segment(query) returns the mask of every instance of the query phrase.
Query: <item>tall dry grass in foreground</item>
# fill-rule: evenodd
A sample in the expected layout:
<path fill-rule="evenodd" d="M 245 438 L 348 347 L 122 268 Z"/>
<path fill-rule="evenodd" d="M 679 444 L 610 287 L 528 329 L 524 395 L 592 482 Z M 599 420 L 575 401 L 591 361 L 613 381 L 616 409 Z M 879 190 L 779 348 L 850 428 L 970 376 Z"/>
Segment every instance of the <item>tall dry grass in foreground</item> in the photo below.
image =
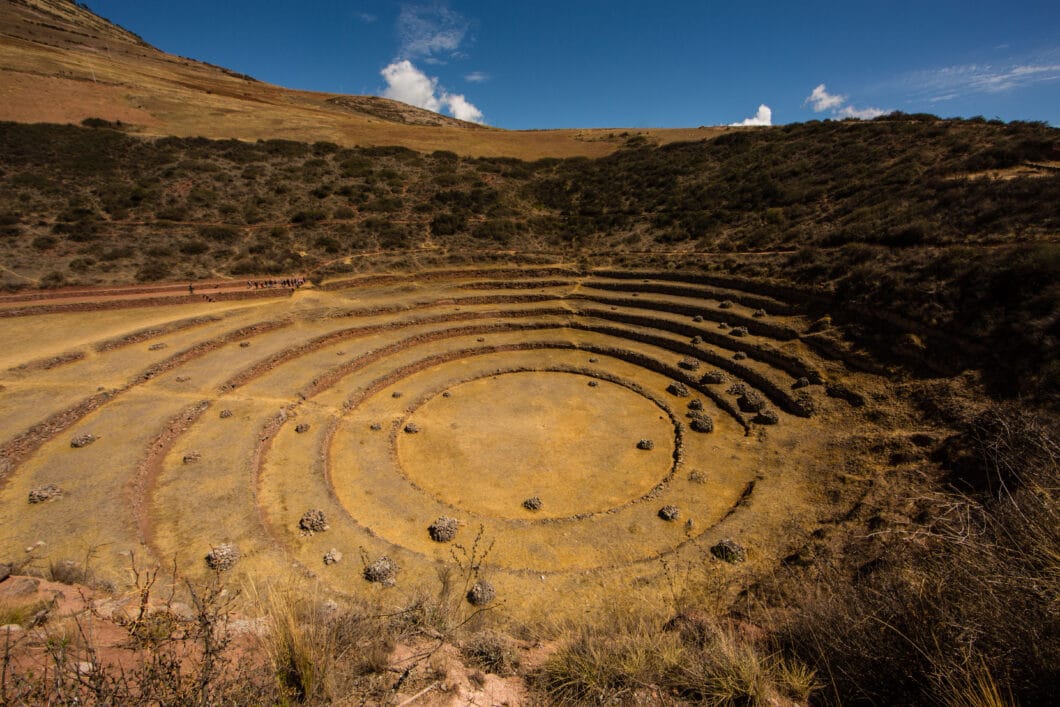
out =
<path fill-rule="evenodd" d="M 844 551 L 809 568 L 790 568 L 751 588 L 736 611 L 706 584 L 690 582 L 668 600 L 612 609 L 604 618 L 581 625 L 518 628 L 517 632 L 550 642 L 554 649 L 541 665 L 527 665 L 495 615 L 466 605 L 463 593 L 486 555 L 477 544 L 438 579 L 401 607 L 330 599 L 303 583 L 226 588 L 218 576 L 204 586 L 181 585 L 192 611 L 180 613 L 158 571 L 133 569 L 140 600 L 117 620 L 125 634 L 121 664 L 101 660 L 101 647 L 85 621 L 48 622 L 46 607 L 0 606 L 4 622 L 44 625 L 33 663 L 18 657 L 31 632 L 0 634 L 0 704 L 327 704 L 350 699 L 383 705 L 443 680 L 433 657 L 445 646 L 458 646 L 468 668 L 524 677 L 534 703 L 593 704 L 940 704 L 970 707 L 1049 703 L 1060 677 L 1060 513 L 1057 506 L 1060 454 L 1053 425 L 1016 407 L 993 407 L 972 420 L 940 450 L 950 490 L 932 481 L 919 490 L 924 513 L 913 524 L 854 531 Z M 257 632 L 238 634 L 230 623 L 238 596 L 241 615 L 257 622 Z M 400 642 L 413 652 L 397 663 L 392 652 Z"/>

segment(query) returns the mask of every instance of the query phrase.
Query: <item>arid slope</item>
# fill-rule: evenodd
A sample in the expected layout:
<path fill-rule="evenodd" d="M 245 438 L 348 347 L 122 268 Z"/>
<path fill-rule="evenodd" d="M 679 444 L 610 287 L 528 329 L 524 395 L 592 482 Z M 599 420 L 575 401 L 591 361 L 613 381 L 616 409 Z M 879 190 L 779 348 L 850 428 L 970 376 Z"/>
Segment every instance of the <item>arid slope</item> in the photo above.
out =
<path fill-rule="evenodd" d="M 309 142 L 330 141 L 345 146 L 401 145 L 424 152 L 444 148 L 464 155 L 532 158 L 607 155 L 624 143 L 629 134 L 621 130 L 598 129 L 535 131 L 509 131 L 476 125 L 387 99 L 293 90 L 265 83 L 231 70 L 161 52 L 134 35 L 68 0 L 1 0 L 0 5 L 0 119 L 21 122 L 79 123 L 88 117 L 120 122 L 140 133 L 150 135 L 197 136 L 250 140 L 283 138 Z M 659 144 L 713 136 L 725 128 L 637 130 Z"/>

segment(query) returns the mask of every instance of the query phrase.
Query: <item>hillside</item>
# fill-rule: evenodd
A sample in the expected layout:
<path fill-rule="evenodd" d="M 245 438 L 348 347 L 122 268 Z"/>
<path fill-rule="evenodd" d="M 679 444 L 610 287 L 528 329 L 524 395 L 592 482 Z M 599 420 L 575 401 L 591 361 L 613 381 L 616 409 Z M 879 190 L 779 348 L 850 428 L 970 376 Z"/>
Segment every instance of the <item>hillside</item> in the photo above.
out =
<path fill-rule="evenodd" d="M 625 266 L 654 264 L 720 271 L 779 281 L 842 300 L 848 311 L 872 313 L 865 335 L 895 349 L 891 329 L 877 327 L 882 312 L 929 344 L 945 331 L 947 354 L 913 353 L 939 371 L 956 372 L 971 359 L 999 375 L 998 386 L 1011 392 L 1055 390 L 1055 383 L 1040 387 L 1040 376 L 1056 381 L 1056 370 L 1041 365 L 1055 358 L 1060 176 L 1056 169 L 1057 131 L 1039 124 L 1006 124 L 899 115 L 870 122 L 812 123 L 654 148 L 633 135 L 616 154 L 595 160 L 461 158 L 448 150 L 424 154 L 401 147 L 355 148 L 272 140 L 255 143 L 174 138 L 142 139 L 105 127 L 0 125 L 0 223 L 0 279 L 8 288 L 303 273 L 318 276 L 372 267 L 413 252 L 421 263 L 467 258 L 576 258 Z"/>
<path fill-rule="evenodd" d="M 384 98 L 308 92 L 275 86 L 224 68 L 161 52 L 138 37 L 93 14 L 85 5 L 66 0 L 0 0 L 0 120 L 78 124 L 88 117 L 121 123 L 125 129 L 146 135 L 223 138 L 250 140 L 282 138 L 308 142 L 331 141 L 344 146 L 402 145 L 418 150 L 446 149 L 475 156 L 510 156 L 532 159 L 543 157 L 596 156 L 608 154 L 621 144 L 620 130 L 507 131 L 464 122 Z M 719 133 L 721 129 L 640 130 L 657 143 L 700 138 Z"/>

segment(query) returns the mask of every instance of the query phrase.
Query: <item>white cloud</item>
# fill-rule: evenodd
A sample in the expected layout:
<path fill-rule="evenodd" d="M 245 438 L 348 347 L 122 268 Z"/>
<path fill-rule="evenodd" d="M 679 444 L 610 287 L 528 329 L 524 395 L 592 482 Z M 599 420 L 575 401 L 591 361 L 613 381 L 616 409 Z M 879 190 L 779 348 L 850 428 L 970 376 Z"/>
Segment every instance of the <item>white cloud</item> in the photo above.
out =
<path fill-rule="evenodd" d="M 847 97 L 843 95 L 835 95 L 829 94 L 826 90 L 826 86 L 822 83 L 813 89 L 812 93 L 805 100 L 803 105 L 810 103 L 814 112 L 821 112 L 831 109 L 836 109 L 846 102 Z"/>
<path fill-rule="evenodd" d="M 436 94 L 437 86 L 437 79 L 429 77 L 417 68 L 408 60 L 400 60 L 392 63 L 384 68 L 381 73 L 388 86 L 383 92 L 383 96 L 429 110 L 436 112 L 440 109 L 442 104 Z"/>
<path fill-rule="evenodd" d="M 768 126 L 772 125 L 772 110 L 766 105 L 761 103 L 755 115 L 740 122 L 729 124 L 732 126 Z"/>
<path fill-rule="evenodd" d="M 401 43 L 400 56 L 404 58 L 427 58 L 440 61 L 436 55 L 451 56 L 456 54 L 470 27 L 470 22 L 460 14 L 451 10 L 443 4 L 432 5 L 404 5 L 398 17 L 397 28 Z"/>
<path fill-rule="evenodd" d="M 484 114 L 461 94 L 451 94 L 438 85 L 438 78 L 428 76 L 410 61 L 406 59 L 392 62 L 380 72 L 388 86 L 381 94 L 387 98 L 399 101 L 435 112 L 440 112 L 444 108 L 455 118 L 477 123 L 484 123 Z"/>
<path fill-rule="evenodd" d="M 818 113 L 830 110 L 834 116 L 843 118 L 872 119 L 889 113 L 890 111 L 874 107 L 859 108 L 847 103 L 848 96 L 839 94 L 831 94 L 827 92 L 826 85 L 822 83 L 815 87 L 809 96 L 804 100 L 803 105 L 810 104 L 813 111 Z"/>
<path fill-rule="evenodd" d="M 456 119 L 477 123 L 482 123 L 484 117 L 482 112 L 475 106 L 466 100 L 462 94 L 443 94 L 443 101 L 451 114 Z"/>
<path fill-rule="evenodd" d="M 1002 62 L 995 61 L 946 66 L 909 72 L 890 83 L 890 87 L 905 89 L 913 100 L 927 100 L 931 102 L 940 102 L 975 94 L 997 94 L 1035 86 L 1044 83 L 1060 81 L 1060 49 L 1054 48 L 1037 54 L 1012 57 Z M 1008 48 L 1003 45 L 996 49 Z"/>
<path fill-rule="evenodd" d="M 855 118 L 865 120 L 870 120 L 880 116 L 885 115 L 892 112 L 874 107 L 868 107 L 859 109 L 847 104 L 837 114 L 846 118 Z"/>
<path fill-rule="evenodd" d="M 479 83 L 488 81 L 490 77 L 487 73 L 479 71 L 474 71 L 464 76 L 465 81 L 473 83 Z"/>

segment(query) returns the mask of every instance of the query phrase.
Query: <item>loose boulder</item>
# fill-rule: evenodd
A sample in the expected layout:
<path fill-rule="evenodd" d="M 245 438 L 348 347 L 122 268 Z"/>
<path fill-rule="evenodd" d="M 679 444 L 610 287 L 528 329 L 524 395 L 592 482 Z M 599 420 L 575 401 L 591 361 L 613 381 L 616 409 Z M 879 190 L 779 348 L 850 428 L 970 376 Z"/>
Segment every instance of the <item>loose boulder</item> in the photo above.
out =
<path fill-rule="evenodd" d="M 496 592 L 492 584 L 484 580 L 477 580 L 467 594 L 467 601 L 473 605 L 480 607 L 485 606 L 492 602 L 496 596 Z"/>
<path fill-rule="evenodd" d="M 364 568 L 363 573 L 364 580 L 374 583 L 380 583 L 386 586 L 392 586 L 396 583 L 395 576 L 398 570 L 396 563 L 387 556 L 382 556 Z"/>
<path fill-rule="evenodd" d="M 442 516 L 435 520 L 428 528 L 429 537 L 436 542 L 449 542 L 456 536 L 459 526 L 458 521 L 454 518 Z"/>
<path fill-rule="evenodd" d="M 73 448 L 82 448 L 94 442 L 98 439 L 95 435 L 86 432 L 77 435 L 71 439 L 70 446 Z"/>
<path fill-rule="evenodd" d="M 738 563 L 746 560 L 746 549 L 731 539 L 725 539 L 710 548 L 711 553 L 719 559 L 729 563 Z"/>
<path fill-rule="evenodd" d="M 676 521 L 680 516 L 680 512 L 677 506 L 672 504 L 666 504 L 658 512 L 659 517 L 666 521 Z"/>
<path fill-rule="evenodd" d="M 299 528 L 304 531 L 310 533 L 323 532 L 329 529 L 325 513 L 319 509 L 308 509 L 301 517 L 299 521 Z"/>
<path fill-rule="evenodd" d="M 28 496 L 28 502 L 31 504 L 36 504 L 56 499 L 62 496 L 63 492 L 61 488 L 54 484 L 48 484 L 31 489 Z"/>
<path fill-rule="evenodd" d="M 205 557 L 206 564 L 212 569 L 216 571 L 226 571 L 232 568 L 240 559 L 240 553 L 238 549 L 234 544 L 228 543 L 224 543 L 213 548 Z"/>

